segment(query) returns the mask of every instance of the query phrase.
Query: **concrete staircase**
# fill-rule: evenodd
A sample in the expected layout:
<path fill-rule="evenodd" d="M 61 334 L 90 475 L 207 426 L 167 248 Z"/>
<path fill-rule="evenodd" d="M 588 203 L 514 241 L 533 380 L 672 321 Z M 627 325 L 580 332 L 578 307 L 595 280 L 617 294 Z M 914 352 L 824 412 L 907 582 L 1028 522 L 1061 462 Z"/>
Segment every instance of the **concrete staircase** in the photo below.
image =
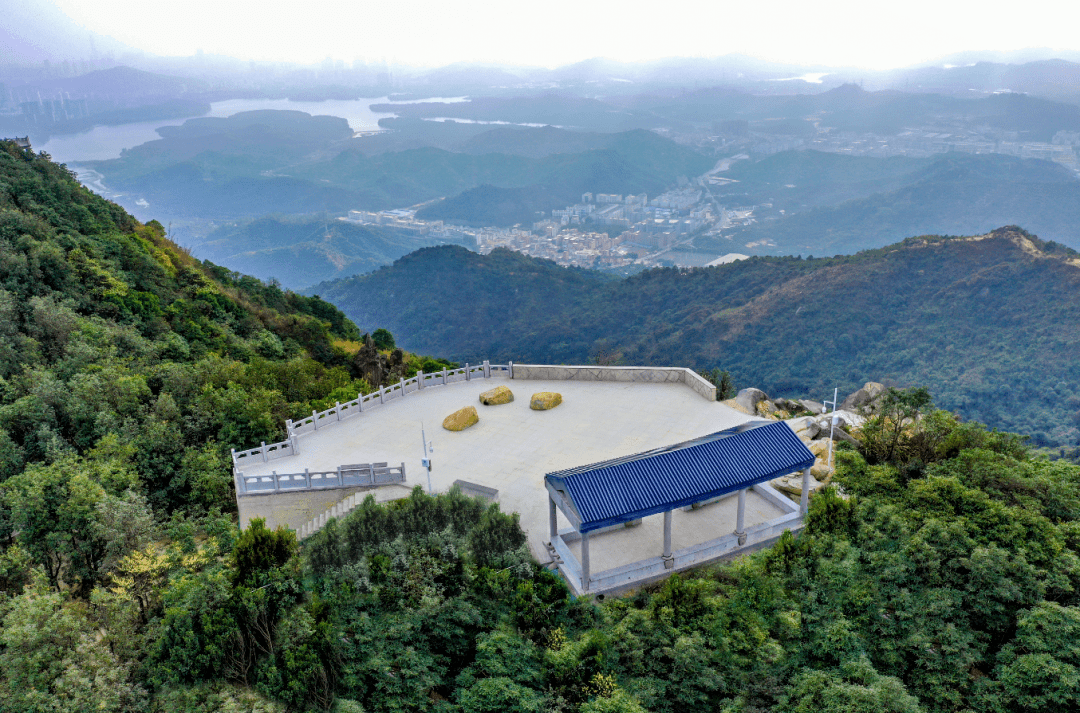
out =
<path fill-rule="evenodd" d="M 346 497 L 329 508 L 323 513 L 316 516 L 297 531 L 297 540 L 303 540 L 322 529 L 330 519 L 336 518 L 340 519 L 357 507 L 370 495 L 375 495 L 377 502 L 381 503 L 407 497 L 412 490 L 406 486 L 384 486 L 377 490 L 367 490 L 355 493 Z"/>

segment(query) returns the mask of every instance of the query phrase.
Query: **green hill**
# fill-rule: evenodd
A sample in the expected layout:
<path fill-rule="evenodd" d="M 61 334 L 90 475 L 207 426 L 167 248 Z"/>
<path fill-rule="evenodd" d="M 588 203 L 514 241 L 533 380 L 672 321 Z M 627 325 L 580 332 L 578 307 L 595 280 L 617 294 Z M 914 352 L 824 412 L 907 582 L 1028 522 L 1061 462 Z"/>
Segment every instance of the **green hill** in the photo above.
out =
<path fill-rule="evenodd" d="M 420 250 L 373 274 L 312 287 L 362 326 L 385 325 L 410 349 L 439 352 L 457 360 L 497 359 L 549 363 L 587 363 L 599 352 L 619 353 L 624 364 L 688 365 L 699 369 L 728 368 L 742 386 L 754 385 L 776 394 L 819 396 L 837 387 L 851 391 L 869 378 L 929 386 L 941 405 L 998 427 L 1032 434 L 1039 443 L 1075 443 L 1080 437 L 1080 408 L 1074 393 L 1080 386 L 1080 369 L 1075 358 L 1080 329 L 1070 315 L 1080 310 L 1080 263 L 1075 252 L 1012 228 L 999 230 L 982 239 L 940 238 L 911 239 L 889 247 L 831 259 L 757 258 L 719 267 L 689 270 L 657 269 L 618 281 L 501 250 L 484 256 L 449 247 Z M 444 305 L 467 303 L 471 307 L 458 313 Z"/>
<path fill-rule="evenodd" d="M 396 231 L 320 217 L 291 218 L 282 216 L 267 216 L 250 221 L 224 225 L 188 247 L 199 256 L 231 269 L 242 271 L 263 280 L 277 279 L 287 289 L 298 289 L 326 280 L 368 272 L 386 264 L 418 248 L 435 243 L 425 237 L 405 235 Z"/>

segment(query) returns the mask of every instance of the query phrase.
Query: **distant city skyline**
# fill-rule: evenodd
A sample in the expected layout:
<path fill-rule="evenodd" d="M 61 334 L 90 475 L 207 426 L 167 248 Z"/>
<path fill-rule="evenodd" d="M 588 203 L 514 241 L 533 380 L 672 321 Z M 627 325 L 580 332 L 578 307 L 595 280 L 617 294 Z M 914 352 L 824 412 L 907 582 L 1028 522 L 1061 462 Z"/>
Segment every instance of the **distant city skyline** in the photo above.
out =
<path fill-rule="evenodd" d="M 201 52 L 263 62 L 317 63 L 328 58 L 348 62 L 379 62 L 434 67 L 463 62 L 554 67 L 596 57 L 632 62 L 674 57 L 716 57 L 736 53 L 778 63 L 882 70 L 929 62 L 957 53 L 1011 51 L 1034 47 L 1074 52 L 1080 49 L 1080 36 L 1067 16 L 1080 14 L 1045 0 L 1026 2 L 1022 12 L 993 13 L 983 3 L 914 0 L 903 5 L 876 6 L 850 0 L 824 0 L 815 4 L 780 0 L 734 3 L 676 0 L 659 5 L 635 6 L 622 3 L 583 3 L 564 0 L 511 4 L 489 0 L 397 0 L 387 3 L 310 0 L 300 3 L 260 0 L 188 0 L 184 2 L 144 0 L 23 0 L 23 4 L 53 5 L 82 27 L 152 55 L 189 56 Z"/>

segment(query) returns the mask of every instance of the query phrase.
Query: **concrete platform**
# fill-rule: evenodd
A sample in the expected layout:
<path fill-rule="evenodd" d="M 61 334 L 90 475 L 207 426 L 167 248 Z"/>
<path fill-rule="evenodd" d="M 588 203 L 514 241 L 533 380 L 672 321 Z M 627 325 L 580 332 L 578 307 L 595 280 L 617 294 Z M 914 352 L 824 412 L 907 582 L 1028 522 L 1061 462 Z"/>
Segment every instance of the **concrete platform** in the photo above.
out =
<path fill-rule="evenodd" d="M 433 448 L 430 481 L 434 491 L 445 491 L 458 479 L 499 490 L 498 501 L 505 512 L 519 512 L 534 555 L 542 562 L 551 560 L 544 543 L 548 538 L 548 498 L 543 481 L 546 473 L 636 453 L 698 437 L 744 423 L 752 417 L 710 400 L 683 384 L 492 378 L 424 389 L 325 428 L 298 436 L 300 454 L 266 462 L 244 463 L 244 475 L 332 470 L 342 463 L 386 462 L 406 464 L 407 484 L 428 487 L 428 473 L 419 465 L 422 456 L 421 423 Z M 661 534 L 648 519 L 640 527 L 595 538 L 592 559 L 594 572 L 609 569 L 661 550 Z M 721 501 L 694 512 L 675 514 L 674 535 L 677 546 L 714 539 L 734 530 L 734 501 Z M 480 423 L 459 433 L 440 428 L 444 417 L 466 405 L 476 405 Z M 514 403 L 496 406 L 481 406 L 478 394 L 497 385 L 506 385 L 516 394 Z M 747 526 L 782 514 L 780 509 L 752 496 L 748 501 Z M 538 391 L 555 391 L 563 394 L 563 405 L 540 413 L 529 408 L 529 396 Z M 242 527 L 251 518 L 249 498 L 239 498 Z M 298 529 L 305 521 L 290 522 L 286 516 L 275 520 Z M 560 515 L 560 527 L 570 526 Z"/>

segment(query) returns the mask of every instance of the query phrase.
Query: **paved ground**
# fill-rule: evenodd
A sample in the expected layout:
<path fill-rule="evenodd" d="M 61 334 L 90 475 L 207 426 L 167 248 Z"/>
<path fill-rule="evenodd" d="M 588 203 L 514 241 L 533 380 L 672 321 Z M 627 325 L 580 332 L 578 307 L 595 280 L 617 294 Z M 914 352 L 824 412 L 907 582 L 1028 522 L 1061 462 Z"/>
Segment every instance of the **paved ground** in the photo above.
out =
<path fill-rule="evenodd" d="M 405 461 L 408 483 L 427 487 L 427 473 L 419 466 L 422 455 L 421 422 L 433 446 L 431 482 L 435 491 L 445 491 L 458 479 L 498 489 L 502 510 L 519 512 L 535 556 L 542 561 L 549 559 L 542 544 L 547 538 L 547 495 L 542 482 L 546 473 L 668 445 L 738 425 L 750 418 L 720 403 L 707 401 L 685 385 L 597 382 L 490 379 L 433 387 L 298 438 L 301 455 L 262 463 L 245 464 L 244 474 L 332 470 L 341 464 L 385 461 L 394 464 Z M 592 571 L 597 572 L 660 552 L 659 518 L 647 518 L 641 527 L 597 537 L 591 551 Z M 734 529 L 734 498 L 691 513 L 675 513 L 673 535 L 675 548 L 709 540 Z M 480 423 L 462 432 L 446 432 L 440 424 L 447 415 L 466 405 L 476 405 Z M 482 406 L 477 399 L 480 392 L 500 384 L 511 387 L 517 400 L 501 406 Z M 781 511 L 752 494 L 748 499 L 747 526 L 781 515 Z M 562 405 L 550 411 L 538 412 L 529 409 L 529 396 L 538 391 L 557 391 L 565 397 Z M 560 527 L 570 526 L 560 515 Z"/>

